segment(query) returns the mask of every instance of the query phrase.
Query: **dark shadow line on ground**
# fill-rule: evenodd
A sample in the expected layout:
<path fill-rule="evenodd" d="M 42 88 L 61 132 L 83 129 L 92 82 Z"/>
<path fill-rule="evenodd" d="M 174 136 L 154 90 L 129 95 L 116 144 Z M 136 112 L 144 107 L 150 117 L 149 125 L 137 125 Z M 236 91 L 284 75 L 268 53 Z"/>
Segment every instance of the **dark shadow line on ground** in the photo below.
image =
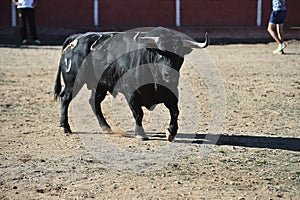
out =
<path fill-rule="evenodd" d="M 105 134 L 107 133 L 102 133 L 95 131 L 91 132 L 75 132 L 78 133 L 80 135 L 94 135 L 101 134 Z"/>
<path fill-rule="evenodd" d="M 285 51 L 284 55 L 300 55 L 300 53 L 286 53 Z"/>
<path fill-rule="evenodd" d="M 24 49 L 28 49 L 45 50 L 60 50 L 62 45 L 34 45 L 12 45 L 6 44 L 8 45 L 2 44 L 0 44 L 0 48 L 11 48 Z"/>
<path fill-rule="evenodd" d="M 176 142 L 181 143 L 185 143 L 189 142 L 195 144 L 214 144 L 218 146 L 236 146 L 252 148 L 258 148 L 277 149 L 295 151 L 300 152 L 300 138 L 280 137 L 258 136 L 236 135 L 225 135 L 223 134 L 219 135 L 209 134 L 180 134 L 180 138 L 177 138 Z M 212 141 L 207 138 L 217 139 L 216 141 Z M 187 140 L 187 138 L 190 139 L 194 136 L 194 140 Z"/>

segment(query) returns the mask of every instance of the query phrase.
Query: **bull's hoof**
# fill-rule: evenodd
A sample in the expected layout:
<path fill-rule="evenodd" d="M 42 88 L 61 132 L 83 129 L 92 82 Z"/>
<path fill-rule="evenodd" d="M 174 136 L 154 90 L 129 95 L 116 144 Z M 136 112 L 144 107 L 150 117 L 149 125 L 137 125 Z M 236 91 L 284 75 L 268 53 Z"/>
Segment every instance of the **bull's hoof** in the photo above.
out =
<path fill-rule="evenodd" d="M 64 133 L 67 134 L 71 134 L 72 132 L 70 128 L 71 127 L 64 127 Z"/>
<path fill-rule="evenodd" d="M 101 128 L 103 132 L 108 133 L 112 132 L 112 129 L 109 127 L 103 126 L 105 127 L 101 127 Z"/>
<path fill-rule="evenodd" d="M 174 134 L 171 133 L 169 129 L 167 129 L 166 134 L 166 138 L 169 142 L 173 142 L 174 138 L 175 140 L 176 133 Z"/>
<path fill-rule="evenodd" d="M 145 141 L 149 140 L 148 136 L 145 134 L 143 135 L 135 135 L 136 138 L 140 140 Z"/>
<path fill-rule="evenodd" d="M 135 136 L 136 138 L 141 140 L 144 141 L 149 139 L 144 130 L 142 126 L 138 126 L 138 124 L 135 129 Z"/>
<path fill-rule="evenodd" d="M 149 139 L 145 132 L 142 130 L 143 131 L 135 132 L 135 136 L 136 138 L 141 140 L 144 141 L 149 140 Z"/>

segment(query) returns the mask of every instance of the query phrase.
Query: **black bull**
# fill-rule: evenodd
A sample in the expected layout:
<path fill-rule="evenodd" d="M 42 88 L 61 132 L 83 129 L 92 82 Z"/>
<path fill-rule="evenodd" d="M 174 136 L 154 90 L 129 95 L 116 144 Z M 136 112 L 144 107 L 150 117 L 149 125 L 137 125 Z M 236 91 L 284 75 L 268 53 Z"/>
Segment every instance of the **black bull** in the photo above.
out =
<path fill-rule="evenodd" d="M 192 51 L 192 48 L 206 48 L 209 42 L 207 33 L 205 43 L 200 43 L 194 42 L 183 35 L 162 27 L 158 27 L 146 32 L 126 32 L 116 33 L 110 32 L 78 34 L 68 37 L 64 43 L 54 88 L 55 92 L 55 98 L 61 96 L 61 116 L 60 123 L 66 133 L 72 133 L 68 120 L 68 107 L 71 101 L 77 94 L 85 83 L 92 92 L 89 101 L 102 129 L 111 130 L 101 111 L 101 103 L 108 92 L 115 96 L 118 92 L 123 93 L 128 103 L 136 121 L 135 136 L 141 139 L 147 139 L 142 124 L 143 114 L 142 105 L 151 111 L 156 104 L 163 103 L 169 110 L 171 116 L 171 120 L 166 135 L 168 140 L 171 141 L 175 138 L 178 128 L 178 90 L 179 72 L 184 60 L 184 56 Z M 64 89 L 61 93 L 61 72 L 63 77 L 65 85 Z"/>

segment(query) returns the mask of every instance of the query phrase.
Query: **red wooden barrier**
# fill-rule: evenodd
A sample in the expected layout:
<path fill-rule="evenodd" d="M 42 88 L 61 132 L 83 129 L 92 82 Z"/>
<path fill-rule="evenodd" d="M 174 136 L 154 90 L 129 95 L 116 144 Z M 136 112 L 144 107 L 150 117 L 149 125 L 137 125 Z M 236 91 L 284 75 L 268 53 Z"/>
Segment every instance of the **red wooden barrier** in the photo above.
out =
<path fill-rule="evenodd" d="M 100 26 L 119 26 L 123 27 L 130 26 L 156 26 L 160 25 L 165 26 L 175 26 L 175 0 L 153 0 L 149 1 L 131 0 L 99 0 L 99 22 Z"/>
<path fill-rule="evenodd" d="M 182 25 L 191 26 L 251 26 L 256 26 L 257 9 L 257 5 L 255 0 L 232 0 L 228 1 L 218 0 L 191 0 L 185 1 L 181 1 L 182 12 L 181 17 Z"/>
<path fill-rule="evenodd" d="M 99 0 L 98 18 L 100 27 L 123 27 L 162 26 L 175 26 L 176 13 L 175 4 L 176 0 L 153 0 L 149 1 L 131 0 Z M 181 0 L 180 9 L 181 25 L 185 27 L 198 26 L 256 26 L 257 10 L 257 0 Z M 63 0 L 65 1 L 57 0 L 45 1 L 41 0 L 36 9 L 37 26 L 45 28 L 70 28 L 93 27 L 94 23 L 94 0 Z M 286 23 L 287 26 L 300 26 L 300 19 L 299 15 L 300 5 L 300 0 L 287 0 L 288 13 Z M 0 0 L 0 28 L 11 28 L 11 0 Z M 266 26 L 268 22 L 271 11 L 271 0 L 263 0 L 262 11 L 262 26 Z"/>

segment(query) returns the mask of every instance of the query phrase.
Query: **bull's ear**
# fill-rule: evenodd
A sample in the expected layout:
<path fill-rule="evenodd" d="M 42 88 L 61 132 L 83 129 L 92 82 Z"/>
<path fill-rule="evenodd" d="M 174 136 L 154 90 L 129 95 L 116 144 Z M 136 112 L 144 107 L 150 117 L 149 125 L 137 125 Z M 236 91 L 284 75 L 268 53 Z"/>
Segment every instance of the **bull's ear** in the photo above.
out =
<path fill-rule="evenodd" d="M 186 55 L 192 52 L 193 49 L 192 48 L 184 47 L 183 48 L 181 54 L 184 55 Z"/>
<path fill-rule="evenodd" d="M 147 44 L 157 44 L 159 37 L 151 37 L 145 36 L 141 37 L 140 34 L 141 36 L 141 32 L 139 32 L 134 36 L 134 40 L 136 43 Z"/>

